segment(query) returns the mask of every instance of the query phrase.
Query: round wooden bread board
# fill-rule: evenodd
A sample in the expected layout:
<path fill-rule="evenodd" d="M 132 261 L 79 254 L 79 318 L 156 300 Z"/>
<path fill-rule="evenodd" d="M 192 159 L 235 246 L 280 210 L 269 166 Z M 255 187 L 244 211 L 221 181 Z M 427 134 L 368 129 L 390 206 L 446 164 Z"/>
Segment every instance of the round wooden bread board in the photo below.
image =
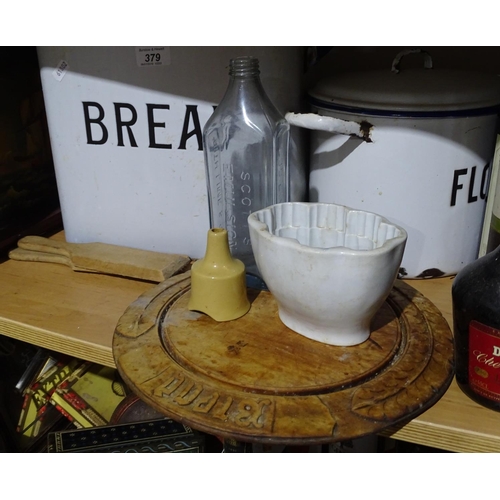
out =
<path fill-rule="evenodd" d="M 113 352 L 117 369 L 131 389 L 148 404 L 168 417 L 207 433 L 248 442 L 300 445 L 340 441 L 378 432 L 390 426 L 413 418 L 437 402 L 453 379 L 453 339 L 448 323 L 434 305 L 414 288 L 398 280 L 386 301 L 373 319 L 370 339 L 357 346 L 344 347 L 332 346 L 311 340 L 289 329 L 279 320 L 277 303 L 269 291 L 247 289 L 252 308 L 246 315 L 234 321 L 218 322 L 203 314 L 187 310 L 190 292 L 190 271 L 164 281 L 144 294 L 130 305 L 118 322 L 113 339 Z"/>

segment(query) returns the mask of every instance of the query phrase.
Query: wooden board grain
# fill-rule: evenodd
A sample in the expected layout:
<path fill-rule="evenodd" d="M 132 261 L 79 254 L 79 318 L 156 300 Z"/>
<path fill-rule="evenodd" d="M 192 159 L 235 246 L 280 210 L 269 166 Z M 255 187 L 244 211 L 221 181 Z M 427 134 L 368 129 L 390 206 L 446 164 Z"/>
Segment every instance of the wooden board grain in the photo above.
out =
<path fill-rule="evenodd" d="M 200 430 L 238 440 L 279 444 L 314 444 L 345 440 L 381 431 L 394 424 L 413 418 L 438 401 L 450 384 L 453 374 L 453 349 L 451 332 L 447 323 L 435 306 L 413 288 L 398 282 L 374 320 L 370 339 L 359 346 L 345 347 L 331 346 L 308 339 L 288 329 L 279 320 L 276 301 L 268 291 L 248 291 L 252 306 L 249 313 L 235 321 L 218 323 L 207 316 L 187 309 L 190 291 L 190 275 L 185 273 L 154 287 L 129 307 L 119 321 L 113 338 L 113 350 L 117 367 L 128 384 L 151 406 L 171 417 Z"/>
<path fill-rule="evenodd" d="M 141 294 L 155 287 L 150 283 L 115 277 L 76 273 L 61 265 L 29 263 L 8 260 L 0 264 L 0 334 L 8 336 L 109 366 L 115 366 L 112 350 L 112 338 L 118 321 L 125 311 Z M 453 381 L 445 394 L 437 403 L 407 423 L 398 423 L 380 432 L 401 440 L 458 452 L 500 452 L 500 413 L 481 407 L 463 394 Z M 452 278 L 438 278 L 425 280 L 408 280 L 409 284 L 437 306 L 451 326 L 451 290 Z M 64 240 L 64 232 L 59 232 L 52 239 Z"/>

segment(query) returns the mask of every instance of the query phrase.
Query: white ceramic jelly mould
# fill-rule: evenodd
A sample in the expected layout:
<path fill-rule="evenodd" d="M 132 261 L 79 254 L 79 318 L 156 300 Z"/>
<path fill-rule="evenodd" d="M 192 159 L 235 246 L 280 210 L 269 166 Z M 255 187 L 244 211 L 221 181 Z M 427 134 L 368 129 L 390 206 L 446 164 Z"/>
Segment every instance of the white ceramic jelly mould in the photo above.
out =
<path fill-rule="evenodd" d="M 304 336 L 327 344 L 347 346 L 361 343 L 369 337 L 371 320 L 388 295 L 397 276 L 407 238 L 406 231 L 380 215 L 335 204 L 291 202 L 271 206 L 253 213 L 248 218 L 252 247 L 259 271 L 278 304 L 280 318 L 285 325 Z"/>

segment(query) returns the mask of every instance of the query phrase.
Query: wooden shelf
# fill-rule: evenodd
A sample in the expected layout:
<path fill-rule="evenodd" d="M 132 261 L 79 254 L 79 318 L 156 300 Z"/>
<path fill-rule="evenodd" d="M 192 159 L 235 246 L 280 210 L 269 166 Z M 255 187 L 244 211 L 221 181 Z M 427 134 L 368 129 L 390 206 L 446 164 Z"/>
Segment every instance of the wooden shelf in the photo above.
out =
<path fill-rule="evenodd" d="M 117 321 L 128 305 L 154 284 L 130 279 L 87 273 L 78 273 L 63 265 L 8 260 L 0 264 L 0 334 L 83 359 L 99 363 L 111 367 L 115 366 L 112 353 L 112 338 Z M 60 232 L 54 239 L 63 238 Z"/>
<path fill-rule="evenodd" d="M 112 348 L 112 337 L 118 320 L 127 307 L 139 296 L 155 284 L 116 277 L 74 272 L 64 265 L 13 261 L 9 260 L 0 264 L 0 334 L 83 359 L 114 367 Z M 441 400 L 421 415 L 405 425 L 386 430 L 383 434 L 397 439 L 456 452 L 500 452 L 500 413 L 481 407 L 465 396 L 454 381 Z M 439 308 L 448 322 L 452 326 L 451 295 L 452 277 L 428 280 L 408 280 L 409 284 L 421 292 Z M 61 233 L 54 238 L 63 238 Z"/>

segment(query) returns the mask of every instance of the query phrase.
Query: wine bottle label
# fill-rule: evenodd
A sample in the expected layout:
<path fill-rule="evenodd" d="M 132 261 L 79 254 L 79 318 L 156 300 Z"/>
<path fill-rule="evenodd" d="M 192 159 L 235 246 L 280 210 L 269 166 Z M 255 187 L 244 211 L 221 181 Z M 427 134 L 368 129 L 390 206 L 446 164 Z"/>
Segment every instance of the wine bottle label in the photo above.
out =
<path fill-rule="evenodd" d="M 479 395 L 491 400 L 500 402 L 500 330 L 495 329 L 476 321 L 472 321 L 469 325 L 469 384 L 470 388 Z"/>

